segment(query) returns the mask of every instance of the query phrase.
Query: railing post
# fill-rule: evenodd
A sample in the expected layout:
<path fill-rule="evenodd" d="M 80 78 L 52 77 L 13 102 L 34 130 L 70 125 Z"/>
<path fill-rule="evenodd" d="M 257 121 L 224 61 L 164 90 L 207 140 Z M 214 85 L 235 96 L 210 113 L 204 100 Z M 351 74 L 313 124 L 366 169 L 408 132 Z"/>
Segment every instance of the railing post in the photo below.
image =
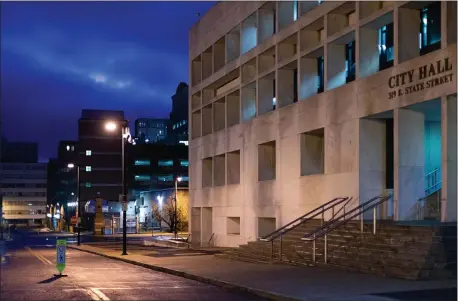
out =
<path fill-rule="evenodd" d="M 332 219 L 334 219 L 335 215 L 335 210 L 334 212 L 335 208 L 335 205 L 333 205 L 332 210 Z"/>
<path fill-rule="evenodd" d="M 322 216 L 321 225 L 325 224 L 324 223 L 324 206 L 322 209 Z"/>
<path fill-rule="evenodd" d="M 377 216 L 376 207 L 374 207 L 373 214 L 373 233 L 375 236 L 376 232 L 376 220 Z"/>
<path fill-rule="evenodd" d="M 282 236 L 280 236 L 280 241 L 279 256 L 279 261 L 282 261 Z"/>
<path fill-rule="evenodd" d="M 316 248 L 315 233 L 313 236 L 313 261 L 315 264 L 316 260 Z"/>
<path fill-rule="evenodd" d="M 327 263 L 327 234 L 325 234 L 324 239 L 324 243 L 325 241 L 324 246 L 324 251 L 325 263 Z"/>
<path fill-rule="evenodd" d="M 274 239 L 272 239 L 271 242 L 271 259 L 273 262 L 274 256 Z"/>
<path fill-rule="evenodd" d="M 362 234 L 364 231 L 364 214 L 362 211 L 360 218 L 360 229 Z"/>

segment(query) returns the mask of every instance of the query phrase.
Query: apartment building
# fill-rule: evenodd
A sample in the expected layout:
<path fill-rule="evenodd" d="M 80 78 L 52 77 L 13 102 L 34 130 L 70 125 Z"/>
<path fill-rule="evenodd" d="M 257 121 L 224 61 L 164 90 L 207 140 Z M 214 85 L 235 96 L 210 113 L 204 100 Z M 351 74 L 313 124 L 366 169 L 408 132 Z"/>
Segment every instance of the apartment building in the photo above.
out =
<path fill-rule="evenodd" d="M 9 224 L 36 225 L 42 225 L 46 217 L 46 201 L 47 163 L 0 163 L 0 179 L 1 195 L 3 199 L 3 205 L 2 212 L 4 221 Z"/>
<path fill-rule="evenodd" d="M 214 244 L 220 246 L 234 246 L 254 240 L 336 197 L 352 196 L 356 205 L 378 195 L 393 194 L 393 200 L 385 210 L 384 217 L 398 221 L 409 221 L 418 218 L 416 211 L 432 198 L 436 205 L 429 218 L 444 222 L 456 220 L 457 185 L 456 36 L 456 2 L 376 1 L 281 1 L 277 2 L 219 2 L 190 29 L 189 71 L 189 109 L 190 131 L 189 152 L 191 235 L 194 243 L 203 243 L 213 237 Z"/>

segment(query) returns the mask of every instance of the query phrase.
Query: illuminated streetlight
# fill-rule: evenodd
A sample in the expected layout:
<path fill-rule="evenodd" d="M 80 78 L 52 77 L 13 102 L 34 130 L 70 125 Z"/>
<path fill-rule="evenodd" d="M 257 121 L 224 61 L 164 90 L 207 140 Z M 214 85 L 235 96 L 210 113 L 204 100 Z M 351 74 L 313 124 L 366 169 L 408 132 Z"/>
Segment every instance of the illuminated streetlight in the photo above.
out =
<path fill-rule="evenodd" d="M 72 163 L 69 163 L 68 166 L 68 168 L 73 168 L 76 166 Z"/>
<path fill-rule="evenodd" d="M 105 124 L 105 129 L 108 131 L 112 132 L 116 130 L 117 126 L 115 122 L 110 121 Z"/>

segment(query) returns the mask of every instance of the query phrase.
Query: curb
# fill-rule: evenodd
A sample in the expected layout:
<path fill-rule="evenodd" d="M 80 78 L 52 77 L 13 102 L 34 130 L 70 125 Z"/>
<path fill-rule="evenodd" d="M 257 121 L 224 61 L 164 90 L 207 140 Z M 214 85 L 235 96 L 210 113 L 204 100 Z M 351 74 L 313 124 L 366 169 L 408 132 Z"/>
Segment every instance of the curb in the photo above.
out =
<path fill-rule="evenodd" d="M 172 269 L 155 265 L 147 264 L 128 259 L 121 258 L 107 255 L 99 252 L 88 250 L 81 249 L 73 246 L 67 246 L 67 248 L 76 250 L 120 261 L 142 267 L 152 270 L 161 272 L 204 283 L 214 285 L 229 291 L 239 292 L 246 293 L 261 297 L 267 298 L 272 300 L 281 301 L 304 301 L 304 300 L 280 294 L 265 291 L 249 287 L 239 285 L 215 279 L 197 275 L 182 271 Z"/>

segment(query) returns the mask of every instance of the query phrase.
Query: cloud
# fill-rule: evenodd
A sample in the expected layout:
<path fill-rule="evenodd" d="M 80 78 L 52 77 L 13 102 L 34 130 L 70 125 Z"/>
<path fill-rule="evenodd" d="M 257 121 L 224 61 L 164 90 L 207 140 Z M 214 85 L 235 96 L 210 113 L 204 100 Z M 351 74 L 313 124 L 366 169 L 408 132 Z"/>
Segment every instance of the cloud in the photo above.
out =
<path fill-rule="evenodd" d="M 81 81 L 96 88 L 101 89 L 109 93 L 125 93 L 134 98 L 157 97 L 169 98 L 172 94 L 177 83 L 187 75 L 187 64 L 186 57 L 143 47 L 134 43 L 114 41 L 99 39 L 86 39 L 77 35 L 70 38 L 62 33 L 53 29 L 42 29 L 33 31 L 26 35 L 13 35 L 3 34 L 2 50 L 13 52 L 22 56 L 46 71 L 66 76 L 70 79 Z"/>

